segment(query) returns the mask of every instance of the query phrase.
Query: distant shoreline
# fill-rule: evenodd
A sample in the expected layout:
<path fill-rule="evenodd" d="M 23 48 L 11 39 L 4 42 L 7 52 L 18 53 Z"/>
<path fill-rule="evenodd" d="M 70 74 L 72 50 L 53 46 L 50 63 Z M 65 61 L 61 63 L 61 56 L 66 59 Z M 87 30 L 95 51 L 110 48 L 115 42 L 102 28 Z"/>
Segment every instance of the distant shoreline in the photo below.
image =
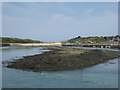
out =
<path fill-rule="evenodd" d="M 1 37 L 0 40 L 1 38 L 0 46 L 68 46 L 83 47 L 92 47 L 107 48 L 113 48 L 120 49 L 120 45 L 119 44 L 120 40 L 120 36 L 118 35 L 114 36 L 92 36 L 84 37 L 78 36 L 64 41 L 54 42 L 45 42 L 36 40 L 28 39 L 13 38 L 5 37 Z"/>
<path fill-rule="evenodd" d="M 81 44 L 67 43 L 59 43 L 56 42 L 52 43 L 4 43 L 0 44 L 1 48 L 3 46 L 29 46 L 34 47 L 32 46 L 38 47 L 42 47 L 49 46 L 47 47 L 52 46 L 68 46 L 71 47 L 69 46 L 76 47 L 92 47 L 103 48 L 107 48 L 120 49 L 120 44 L 118 43 L 111 43 L 109 44 L 105 43 L 101 44 L 103 43 L 93 44 Z"/>
<path fill-rule="evenodd" d="M 89 50 L 83 49 L 85 50 L 79 49 L 66 48 L 56 47 L 47 47 L 44 49 L 52 50 L 53 50 L 53 51 L 42 53 L 44 54 L 40 54 L 32 56 L 27 56 L 21 59 L 17 59 L 16 61 L 9 62 L 8 66 L 6 67 L 11 68 L 12 68 L 24 70 L 37 72 L 46 71 L 53 71 L 68 70 L 81 69 L 96 65 L 102 63 L 111 59 L 118 58 L 118 52 L 111 51 L 107 50 Z"/>

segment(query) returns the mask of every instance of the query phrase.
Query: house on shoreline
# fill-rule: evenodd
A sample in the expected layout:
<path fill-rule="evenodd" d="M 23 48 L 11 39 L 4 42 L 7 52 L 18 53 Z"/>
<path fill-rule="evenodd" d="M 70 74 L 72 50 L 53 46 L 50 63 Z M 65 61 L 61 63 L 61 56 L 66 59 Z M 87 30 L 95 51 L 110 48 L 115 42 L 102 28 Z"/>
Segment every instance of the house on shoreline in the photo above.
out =
<path fill-rule="evenodd" d="M 120 35 L 117 35 L 111 39 L 113 40 L 111 41 L 120 42 Z"/>

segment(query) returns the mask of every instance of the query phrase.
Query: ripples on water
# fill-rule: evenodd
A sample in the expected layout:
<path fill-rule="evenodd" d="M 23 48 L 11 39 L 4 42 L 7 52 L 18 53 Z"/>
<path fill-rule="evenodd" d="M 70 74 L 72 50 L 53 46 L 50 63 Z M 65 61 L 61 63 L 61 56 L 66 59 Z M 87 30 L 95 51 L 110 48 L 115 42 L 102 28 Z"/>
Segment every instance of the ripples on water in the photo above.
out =
<path fill-rule="evenodd" d="M 118 59 L 114 59 L 107 62 L 108 63 L 101 64 L 88 68 L 81 70 L 73 70 L 65 71 L 47 72 L 37 72 L 25 71 L 13 69 L 3 67 L 3 76 L 2 78 L 3 88 L 117 88 L 118 86 Z M 4 61 L 8 60 L 12 60 L 15 58 L 19 58 L 23 56 L 29 55 L 40 54 L 48 50 L 42 50 L 42 47 L 2 47 L 4 48 L 0 48 L 1 51 L 2 49 L 2 60 Z M 77 46 L 76 48 L 78 48 Z"/>

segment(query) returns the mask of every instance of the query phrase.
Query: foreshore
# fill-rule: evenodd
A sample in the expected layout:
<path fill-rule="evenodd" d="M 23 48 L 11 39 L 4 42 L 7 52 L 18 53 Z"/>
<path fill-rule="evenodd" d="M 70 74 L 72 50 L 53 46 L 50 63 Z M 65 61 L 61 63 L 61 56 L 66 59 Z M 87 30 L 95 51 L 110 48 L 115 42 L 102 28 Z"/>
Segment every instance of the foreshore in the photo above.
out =
<path fill-rule="evenodd" d="M 31 56 L 27 56 L 20 59 L 14 60 L 16 61 L 9 62 L 8 66 L 6 67 L 11 68 L 12 68 L 24 70 L 37 72 L 46 71 L 53 71 L 68 70 L 81 69 L 96 65 L 102 63 L 111 59 L 118 58 L 118 52 L 111 51 L 107 50 L 95 50 L 79 49 L 66 48 L 60 47 L 47 47 L 44 49 L 51 50 L 53 51 L 45 52 L 46 53 Z"/>

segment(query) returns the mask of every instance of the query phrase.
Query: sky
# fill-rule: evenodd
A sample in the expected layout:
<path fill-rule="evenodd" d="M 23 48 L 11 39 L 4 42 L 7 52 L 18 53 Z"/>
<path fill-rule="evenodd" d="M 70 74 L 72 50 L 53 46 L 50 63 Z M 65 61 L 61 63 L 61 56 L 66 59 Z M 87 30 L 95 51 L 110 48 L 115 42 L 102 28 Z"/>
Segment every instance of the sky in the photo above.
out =
<path fill-rule="evenodd" d="M 75 37 L 79 36 L 83 37 L 92 36 L 110 36 L 117 35 L 118 33 L 118 3 L 116 2 L 3 2 L 2 5 L 2 36 L 5 37 L 19 38 L 28 39 L 38 40 L 43 41 L 50 42 L 63 41 Z"/>

